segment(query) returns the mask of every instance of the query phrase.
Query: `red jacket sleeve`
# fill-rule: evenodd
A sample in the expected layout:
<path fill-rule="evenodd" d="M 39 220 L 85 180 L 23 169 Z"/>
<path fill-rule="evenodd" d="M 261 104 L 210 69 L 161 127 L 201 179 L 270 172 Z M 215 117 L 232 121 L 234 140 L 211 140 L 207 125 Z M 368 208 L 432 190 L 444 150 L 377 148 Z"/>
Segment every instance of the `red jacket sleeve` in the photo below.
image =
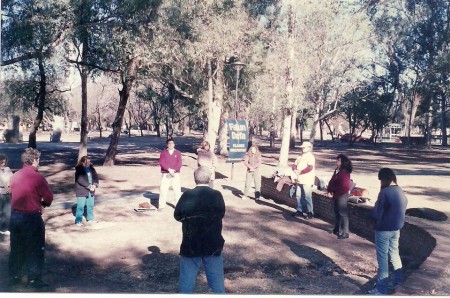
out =
<path fill-rule="evenodd" d="M 42 205 L 45 206 L 49 206 L 52 204 L 53 198 L 53 194 L 49 185 L 45 178 L 41 176 L 42 178 L 38 192 L 39 195 L 42 199 L 43 200 Z"/>

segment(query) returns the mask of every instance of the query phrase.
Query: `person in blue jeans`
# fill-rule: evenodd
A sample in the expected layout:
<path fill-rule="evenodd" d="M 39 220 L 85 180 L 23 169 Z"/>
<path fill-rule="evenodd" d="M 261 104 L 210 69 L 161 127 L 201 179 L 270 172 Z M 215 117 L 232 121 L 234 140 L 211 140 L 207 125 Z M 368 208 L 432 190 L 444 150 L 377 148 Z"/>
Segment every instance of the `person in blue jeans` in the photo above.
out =
<path fill-rule="evenodd" d="M 75 217 L 75 224 L 79 226 L 83 226 L 83 217 L 85 206 L 87 212 L 86 217 L 87 223 L 95 223 L 93 210 L 94 208 L 95 191 L 99 184 L 99 179 L 97 173 L 90 160 L 87 156 L 82 156 L 78 162 L 75 168 L 75 192 L 77 201 L 77 205 Z"/>
<path fill-rule="evenodd" d="M 393 170 L 389 168 L 381 168 L 378 174 L 378 178 L 381 184 L 381 189 L 370 218 L 374 221 L 376 251 L 378 267 L 376 287 L 368 292 L 369 294 L 376 295 L 385 295 L 388 293 L 389 277 L 389 259 L 394 269 L 391 284 L 395 289 L 402 284 L 403 280 L 402 264 L 399 252 L 399 247 L 400 229 L 404 226 L 407 202 L 407 198 L 402 190 L 397 184 L 397 179 Z"/>
<path fill-rule="evenodd" d="M 201 264 L 204 266 L 208 284 L 214 293 L 225 293 L 224 282 L 224 272 L 222 252 L 225 241 L 221 234 L 222 228 L 222 220 L 225 214 L 225 205 L 223 197 L 219 191 L 212 189 L 209 185 L 211 174 L 210 168 L 204 167 L 198 167 L 194 173 L 194 177 L 196 184 L 195 188 L 184 192 L 176 205 L 174 213 L 174 218 L 182 223 L 182 230 L 183 236 L 180 248 L 180 276 L 179 281 L 180 293 L 192 293 L 194 289 L 196 280 Z"/>

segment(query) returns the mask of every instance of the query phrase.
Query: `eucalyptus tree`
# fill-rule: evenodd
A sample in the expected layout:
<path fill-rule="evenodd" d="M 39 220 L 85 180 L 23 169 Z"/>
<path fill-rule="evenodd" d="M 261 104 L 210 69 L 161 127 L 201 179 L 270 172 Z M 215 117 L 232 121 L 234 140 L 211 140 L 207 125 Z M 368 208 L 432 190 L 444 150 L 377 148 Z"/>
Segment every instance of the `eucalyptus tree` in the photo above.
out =
<path fill-rule="evenodd" d="M 88 71 L 95 70 L 106 73 L 112 78 L 114 82 L 120 84 L 118 106 L 114 122 L 112 124 L 113 130 L 110 144 L 106 152 L 104 164 L 108 166 L 114 165 L 115 158 L 125 112 L 130 93 L 136 80 L 140 66 L 151 53 L 149 49 L 153 44 L 154 27 L 157 17 L 157 11 L 161 1 L 157 0 L 151 1 L 138 0 L 132 1 L 108 0 L 81 0 L 72 2 L 77 13 L 77 31 L 74 31 L 73 37 L 76 47 L 75 51 L 76 55 L 75 59 L 69 57 L 67 60 L 80 66 L 80 72 L 82 79 L 86 80 Z M 87 112 L 82 112 L 82 119 L 83 125 L 87 125 Z M 86 142 L 81 135 L 80 155 Z M 84 87 L 83 96 L 83 101 L 87 100 L 86 87 Z M 83 104 L 85 110 L 87 105 Z"/>
<path fill-rule="evenodd" d="M 424 105 L 428 106 L 428 113 L 424 116 L 429 120 L 425 122 L 425 131 L 429 131 L 433 116 L 433 106 L 437 106 L 435 102 L 440 101 L 442 136 L 446 135 L 446 121 L 448 106 L 448 90 L 449 58 L 448 54 L 450 35 L 450 5 L 449 1 L 423 0 L 411 1 L 401 0 L 385 1 L 370 2 L 367 7 L 369 15 L 375 27 L 380 44 L 384 45 L 387 58 L 385 65 L 396 65 L 397 67 L 387 69 L 396 91 L 396 98 L 405 105 L 403 110 L 407 113 L 406 120 L 406 133 L 409 138 L 419 105 Z M 443 137 L 443 144 L 447 144 L 446 137 Z"/>
<path fill-rule="evenodd" d="M 259 90 L 258 85 L 267 87 L 258 91 L 265 100 L 273 101 L 272 108 L 276 114 L 282 116 L 283 130 L 279 161 L 280 168 L 287 165 L 290 140 L 294 135 L 299 111 L 310 110 L 313 117 L 313 123 L 309 139 L 312 143 L 315 137 L 317 123 L 336 112 L 337 103 L 344 93 L 349 90 L 364 78 L 359 67 L 372 57 L 368 41 L 371 28 L 364 13 L 357 11 L 358 6 L 354 3 L 328 0 L 312 1 L 307 0 L 293 1 L 284 0 L 268 6 L 262 22 L 271 33 L 270 40 L 267 44 L 267 53 L 263 62 L 265 74 L 257 79 L 264 80 L 265 84 L 256 83 L 251 90 Z"/>
<path fill-rule="evenodd" d="M 207 80 L 203 82 L 203 91 L 205 95 L 199 97 L 206 99 L 208 129 L 205 137 L 211 144 L 215 144 L 219 129 L 221 117 L 225 110 L 224 105 L 228 87 L 226 79 L 227 69 L 227 63 L 237 58 L 245 58 L 249 33 L 252 27 L 247 15 L 242 6 L 242 1 L 210 0 L 209 1 L 173 0 L 172 5 L 183 25 L 184 38 L 183 45 L 190 60 L 195 68 L 202 71 L 203 75 Z"/>
<path fill-rule="evenodd" d="M 2 47 L 1 58 L 3 67 L 14 65 L 15 69 L 24 73 L 24 77 L 28 77 L 30 85 L 34 86 L 34 94 L 30 93 L 31 99 L 35 102 L 36 116 L 32 125 L 29 140 L 29 147 L 36 148 L 36 133 L 43 119 L 45 110 L 48 106 L 47 101 L 49 90 L 49 82 L 56 82 L 57 75 L 64 75 L 64 64 L 59 64 L 51 59 L 59 54 L 56 48 L 65 38 L 67 30 L 72 26 L 72 11 L 67 1 L 45 0 L 28 1 L 2 1 Z M 55 93 L 61 87 L 53 85 L 50 90 Z"/>

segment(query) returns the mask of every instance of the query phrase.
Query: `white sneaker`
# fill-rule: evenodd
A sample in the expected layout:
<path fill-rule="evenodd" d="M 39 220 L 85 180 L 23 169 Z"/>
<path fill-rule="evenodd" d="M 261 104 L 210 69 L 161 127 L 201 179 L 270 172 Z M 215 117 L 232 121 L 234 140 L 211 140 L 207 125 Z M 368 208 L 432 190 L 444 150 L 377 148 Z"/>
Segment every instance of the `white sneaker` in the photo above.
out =
<path fill-rule="evenodd" d="M 92 220 L 85 222 L 89 225 L 96 224 L 100 222 L 96 220 Z"/>
<path fill-rule="evenodd" d="M 80 222 L 75 224 L 77 227 L 81 227 L 85 225 L 84 224 Z"/>
<path fill-rule="evenodd" d="M 0 234 L 7 236 L 8 236 L 10 235 L 10 231 L 8 230 L 4 231 L 0 231 Z"/>

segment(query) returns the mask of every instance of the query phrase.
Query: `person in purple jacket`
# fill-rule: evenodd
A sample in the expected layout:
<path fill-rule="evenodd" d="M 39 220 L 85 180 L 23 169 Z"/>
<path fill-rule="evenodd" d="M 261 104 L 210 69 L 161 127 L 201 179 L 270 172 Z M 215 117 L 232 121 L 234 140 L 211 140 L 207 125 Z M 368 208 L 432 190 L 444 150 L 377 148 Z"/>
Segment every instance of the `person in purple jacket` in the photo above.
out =
<path fill-rule="evenodd" d="M 345 239 L 349 238 L 349 233 L 348 204 L 350 185 L 350 175 L 353 169 L 352 164 L 348 157 L 343 154 L 339 154 L 336 159 L 336 168 L 332 177 L 328 184 L 328 192 L 332 194 L 333 202 L 334 200 L 335 224 L 333 234 L 337 235 L 337 239 Z"/>
<path fill-rule="evenodd" d="M 399 252 L 399 247 L 400 229 L 404 226 L 406 209 L 407 203 L 407 199 L 403 191 L 397 184 L 397 179 L 393 170 L 389 168 L 381 168 L 378 174 L 378 178 L 381 183 L 381 189 L 371 215 L 371 219 L 374 223 L 375 235 L 375 241 L 378 267 L 376 287 L 368 292 L 369 294 L 376 295 L 386 295 L 388 292 L 388 285 L 390 284 L 394 289 L 401 285 L 403 281 L 402 263 Z M 389 283 L 389 259 L 394 270 L 391 283 Z"/>
<path fill-rule="evenodd" d="M 158 210 L 162 210 L 165 206 L 167 201 L 167 196 L 169 188 L 172 187 L 175 195 L 175 206 L 178 201 L 181 195 L 180 170 L 181 170 L 182 162 L 181 152 L 175 148 L 175 143 L 173 139 L 169 138 L 166 142 L 167 148 L 161 152 L 159 162 L 161 169 L 161 175 L 162 175 L 160 188 L 159 203 Z"/>

